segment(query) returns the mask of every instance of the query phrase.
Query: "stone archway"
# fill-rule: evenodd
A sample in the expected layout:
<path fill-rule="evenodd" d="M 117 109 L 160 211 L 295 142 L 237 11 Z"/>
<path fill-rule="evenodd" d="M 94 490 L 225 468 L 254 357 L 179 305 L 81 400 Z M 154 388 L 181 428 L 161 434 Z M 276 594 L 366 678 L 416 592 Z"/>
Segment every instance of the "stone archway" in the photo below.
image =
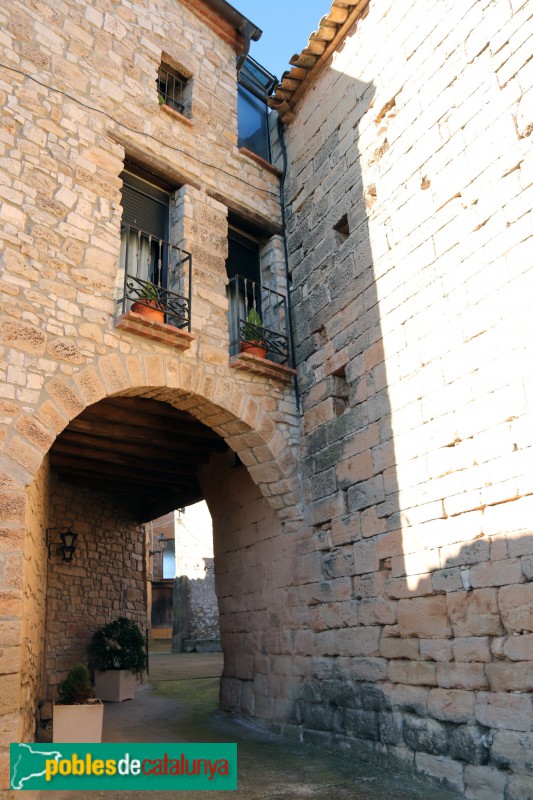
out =
<path fill-rule="evenodd" d="M 245 465 L 252 480 L 282 525 L 286 520 L 298 525 L 302 508 L 297 466 L 293 450 L 298 434 L 295 418 L 282 418 L 274 402 L 247 393 L 243 385 L 218 375 L 207 366 L 158 354 L 124 355 L 113 354 L 96 359 L 93 364 L 68 376 L 51 378 L 45 385 L 34 413 L 21 413 L 16 417 L 5 453 L 0 459 L 0 523 L 3 534 L 1 556 L 5 589 L 2 593 L 4 619 L 1 623 L 6 644 L 2 699 L 0 703 L 3 785 L 7 786 L 8 742 L 32 739 L 43 659 L 42 636 L 45 611 L 43 601 L 46 578 L 45 530 L 47 522 L 48 473 L 42 466 L 46 456 L 60 432 L 87 407 L 111 396 L 147 397 L 165 402 L 186 411 L 220 435 Z"/>

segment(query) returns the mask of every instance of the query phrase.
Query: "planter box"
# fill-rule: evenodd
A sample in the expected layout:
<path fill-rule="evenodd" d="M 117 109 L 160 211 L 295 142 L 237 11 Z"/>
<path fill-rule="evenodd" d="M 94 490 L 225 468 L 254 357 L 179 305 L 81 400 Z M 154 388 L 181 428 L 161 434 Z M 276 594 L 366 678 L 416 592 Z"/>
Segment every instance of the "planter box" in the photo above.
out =
<path fill-rule="evenodd" d="M 103 671 L 95 670 L 95 693 L 98 698 L 103 701 L 120 702 L 134 698 L 136 682 L 137 682 L 136 676 L 129 670 L 109 670 Z"/>
<path fill-rule="evenodd" d="M 104 706 L 99 698 L 82 705 L 63 705 L 54 703 L 53 710 L 53 743 L 99 743 L 102 739 L 103 715 Z"/>

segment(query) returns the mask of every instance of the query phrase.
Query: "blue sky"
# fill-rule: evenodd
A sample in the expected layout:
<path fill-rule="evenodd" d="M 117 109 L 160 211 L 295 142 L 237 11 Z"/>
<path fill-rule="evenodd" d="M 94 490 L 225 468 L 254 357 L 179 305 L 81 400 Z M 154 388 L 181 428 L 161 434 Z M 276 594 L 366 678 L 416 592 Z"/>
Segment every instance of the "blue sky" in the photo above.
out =
<path fill-rule="evenodd" d="M 263 33 L 259 42 L 252 42 L 250 55 L 280 79 L 283 71 L 290 68 L 289 61 L 293 54 L 301 51 L 306 45 L 310 34 L 318 28 L 318 21 L 331 9 L 331 0 L 229 0 L 234 7 L 261 29 Z"/>

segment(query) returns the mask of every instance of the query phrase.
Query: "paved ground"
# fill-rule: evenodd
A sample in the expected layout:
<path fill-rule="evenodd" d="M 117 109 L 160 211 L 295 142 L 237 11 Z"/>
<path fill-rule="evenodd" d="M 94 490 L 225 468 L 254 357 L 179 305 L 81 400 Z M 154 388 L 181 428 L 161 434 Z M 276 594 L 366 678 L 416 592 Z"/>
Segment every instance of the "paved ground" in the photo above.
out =
<path fill-rule="evenodd" d="M 117 800 L 169 800 L 180 795 L 200 800 L 212 800 L 222 796 L 237 800 L 298 800 L 305 798 L 325 800 L 457 800 L 457 795 L 379 768 L 357 763 L 353 755 L 326 753 L 321 749 L 295 744 L 258 732 L 252 728 L 216 714 L 219 680 L 222 667 L 222 654 L 172 654 L 156 653 L 151 656 L 150 682 L 139 688 L 135 700 L 118 704 L 106 703 L 104 719 L 104 742 L 238 742 L 238 791 L 198 792 L 121 791 L 67 792 L 50 791 L 41 792 L 39 800 L 113 800 L 116 794 Z M 30 792 L 18 792 L 17 797 L 29 799 Z"/>

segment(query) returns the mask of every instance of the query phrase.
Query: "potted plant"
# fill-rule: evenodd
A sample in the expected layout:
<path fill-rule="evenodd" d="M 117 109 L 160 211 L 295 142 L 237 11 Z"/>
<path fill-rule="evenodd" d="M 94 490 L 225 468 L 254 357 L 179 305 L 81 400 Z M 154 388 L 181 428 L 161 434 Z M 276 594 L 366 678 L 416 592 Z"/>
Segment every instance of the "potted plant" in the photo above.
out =
<path fill-rule="evenodd" d="M 58 686 L 59 700 L 53 704 L 53 742 L 64 743 L 93 742 L 101 742 L 103 721 L 103 705 L 100 699 L 95 698 L 94 690 L 89 681 L 88 671 L 85 664 L 77 663 L 70 671 L 65 679 Z"/>
<path fill-rule="evenodd" d="M 146 668 L 147 662 L 147 656 L 142 634 L 136 623 L 124 617 L 120 617 L 101 628 L 94 634 L 90 649 L 90 662 L 95 671 L 95 688 L 96 696 L 102 700 L 118 702 L 134 697 L 136 682 Z"/>
<path fill-rule="evenodd" d="M 241 343 L 240 347 L 241 351 L 261 358 L 266 358 L 267 352 L 265 345 L 265 330 L 260 315 L 253 306 L 249 311 L 246 321 L 243 327 Z"/>
<path fill-rule="evenodd" d="M 131 307 L 132 311 L 154 321 L 160 322 L 164 322 L 164 315 L 165 311 L 164 306 L 159 297 L 157 289 L 154 284 L 147 282 L 142 285 L 137 294 L 139 298 L 139 302 L 134 302 Z"/>

